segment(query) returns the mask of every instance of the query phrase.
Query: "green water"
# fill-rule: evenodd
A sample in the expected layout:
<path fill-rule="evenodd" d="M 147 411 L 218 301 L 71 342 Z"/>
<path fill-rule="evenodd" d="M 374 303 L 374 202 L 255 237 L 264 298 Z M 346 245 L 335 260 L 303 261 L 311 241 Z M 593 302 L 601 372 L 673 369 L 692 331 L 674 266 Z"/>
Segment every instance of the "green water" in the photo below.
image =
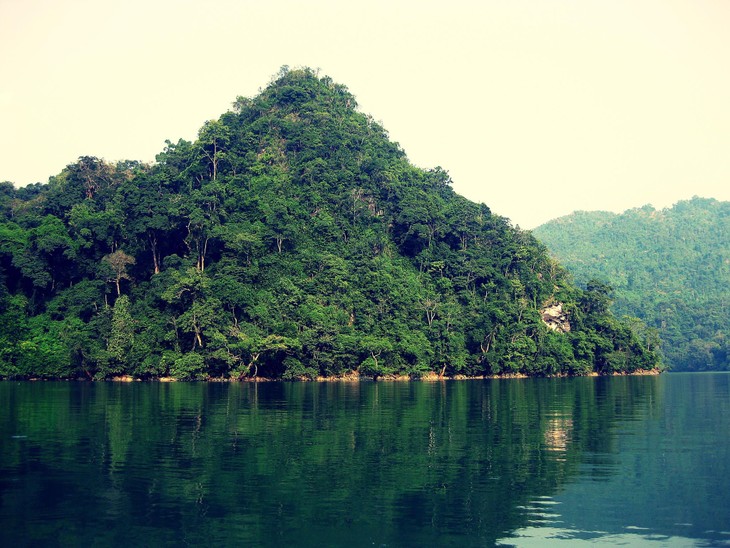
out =
<path fill-rule="evenodd" d="M 0 382 L 0 546 L 154 546 L 167 545 L 342 546 L 563 546 L 597 543 L 660 546 L 730 546 L 730 374 L 673 374 L 648 377 L 426 382 L 213 384 Z"/>

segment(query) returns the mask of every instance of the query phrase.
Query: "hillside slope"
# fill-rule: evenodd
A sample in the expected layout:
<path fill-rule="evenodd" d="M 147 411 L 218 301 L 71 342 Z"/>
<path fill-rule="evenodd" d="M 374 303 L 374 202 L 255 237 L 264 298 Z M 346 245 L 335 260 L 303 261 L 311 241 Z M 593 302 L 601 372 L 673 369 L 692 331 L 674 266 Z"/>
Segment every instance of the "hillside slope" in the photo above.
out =
<path fill-rule="evenodd" d="M 254 99 L 238 97 L 231 111 L 203 125 L 197 141 L 170 143 L 151 166 L 129 161 L 115 164 L 84 156 L 44 184 L 18 190 L 5 183 L 0 198 L 3 221 L 0 225 L 0 376 L 103 377 L 126 374 L 144 377 L 172 376 L 180 379 L 252 377 L 307 378 L 355 373 L 377 377 L 386 374 L 542 374 L 629 371 L 655 368 L 657 361 L 639 325 L 620 323 L 609 313 L 603 288 L 579 291 L 530 233 L 512 228 L 507 220 L 454 193 L 443 169 L 417 170 L 377 123 L 356 110 L 356 101 L 345 87 L 307 70 L 284 71 Z"/>
<path fill-rule="evenodd" d="M 617 315 L 629 315 L 639 317 L 659 331 L 668 365 L 677 370 L 719 370 L 730 369 L 730 243 L 730 203 L 696 197 L 691 200 L 679 202 L 669 209 L 658 211 L 649 206 L 627 211 L 620 215 L 603 212 L 578 212 L 543 225 L 532 231 L 575 276 L 577 282 L 584 284 L 594 278 L 610 284 L 615 290 L 614 309 Z"/>

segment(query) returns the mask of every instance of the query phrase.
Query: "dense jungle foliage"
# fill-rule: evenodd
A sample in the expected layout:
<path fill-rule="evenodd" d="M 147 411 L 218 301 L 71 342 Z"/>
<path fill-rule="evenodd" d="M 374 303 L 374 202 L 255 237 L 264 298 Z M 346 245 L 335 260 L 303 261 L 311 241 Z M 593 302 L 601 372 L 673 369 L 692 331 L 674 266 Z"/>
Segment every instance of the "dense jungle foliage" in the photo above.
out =
<path fill-rule="evenodd" d="M 691 200 L 678 202 L 672 208 L 658 211 L 650 206 L 629 210 L 620 215 L 604 212 L 578 212 L 542 225 L 534 232 L 572 273 L 579 282 L 599 278 L 615 287 L 614 311 L 618 315 L 627 314 L 638 317 L 660 332 L 666 364 L 674 370 L 730 370 L 730 203 L 696 197 Z"/>
<path fill-rule="evenodd" d="M 345 87 L 308 69 L 285 69 L 254 99 L 239 97 L 229 112 L 203 125 L 195 142 L 169 142 L 152 166 L 128 160 L 114 164 L 84 156 L 45 183 L 18 188 L 7 182 L 0 189 L 0 375 L 7 377 L 82 377 L 98 379 L 121 375 L 186 379 L 264 377 L 291 379 L 356 373 L 376 377 L 388 374 L 546 374 L 630 371 L 657 367 L 652 336 L 640 322 L 620 322 L 610 314 L 607 288 L 597 283 L 581 291 L 531 234 L 512 227 L 508 220 L 454 193 L 446 171 L 416 169 L 378 123 L 357 111 L 355 99 Z M 544 306 L 560 303 L 570 322 L 563 329 L 549 330 L 540 315 Z"/>

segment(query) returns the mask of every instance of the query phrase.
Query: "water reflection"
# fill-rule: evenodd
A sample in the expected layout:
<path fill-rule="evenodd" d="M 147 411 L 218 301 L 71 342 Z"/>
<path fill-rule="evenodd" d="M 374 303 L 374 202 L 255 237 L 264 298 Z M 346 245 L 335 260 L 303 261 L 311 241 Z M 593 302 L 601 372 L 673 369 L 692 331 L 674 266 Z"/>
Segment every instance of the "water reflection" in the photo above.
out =
<path fill-rule="evenodd" d="M 532 542 L 641 538 L 691 538 L 723 543 L 718 520 L 698 518 L 711 485 L 720 485 L 712 503 L 727 516 L 728 461 L 717 463 L 716 441 L 700 439 L 687 429 L 728 428 L 727 397 L 727 382 L 677 384 L 668 377 L 509 380 L 430 383 L 220 384 L 0 383 L 0 541 L 45 544 L 140 544 L 371 545 L 528 545 Z M 697 443 L 706 454 L 698 464 L 710 468 L 700 483 L 702 495 L 693 495 L 697 480 Z M 676 504 L 654 498 L 665 496 L 663 481 L 682 497 Z M 668 480 L 663 473 L 683 468 L 679 478 Z"/>

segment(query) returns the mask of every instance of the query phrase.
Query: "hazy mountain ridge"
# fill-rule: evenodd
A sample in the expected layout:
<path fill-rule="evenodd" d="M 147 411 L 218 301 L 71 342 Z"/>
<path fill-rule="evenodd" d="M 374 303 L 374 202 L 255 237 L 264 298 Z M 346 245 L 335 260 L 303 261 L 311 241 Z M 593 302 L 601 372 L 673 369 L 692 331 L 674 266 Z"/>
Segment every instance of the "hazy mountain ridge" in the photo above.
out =
<path fill-rule="evenodd" d="M 659 330 L 668 364 L 676 369 L 705 370 L 730 368 L 730 316 L 727 311 L 730 300 L 730 203 L 697 197 L 679 202 L 671 208 L 656 210 L 650 206 L 628 210 L 621 215 L 602 212 L 578 212 L 549 222 L 532 231 L 574 275 L 577 282 L 583 284 L 596 277 L 615 287 L 614 309 L 617 315 L 637 316 Z"/>

